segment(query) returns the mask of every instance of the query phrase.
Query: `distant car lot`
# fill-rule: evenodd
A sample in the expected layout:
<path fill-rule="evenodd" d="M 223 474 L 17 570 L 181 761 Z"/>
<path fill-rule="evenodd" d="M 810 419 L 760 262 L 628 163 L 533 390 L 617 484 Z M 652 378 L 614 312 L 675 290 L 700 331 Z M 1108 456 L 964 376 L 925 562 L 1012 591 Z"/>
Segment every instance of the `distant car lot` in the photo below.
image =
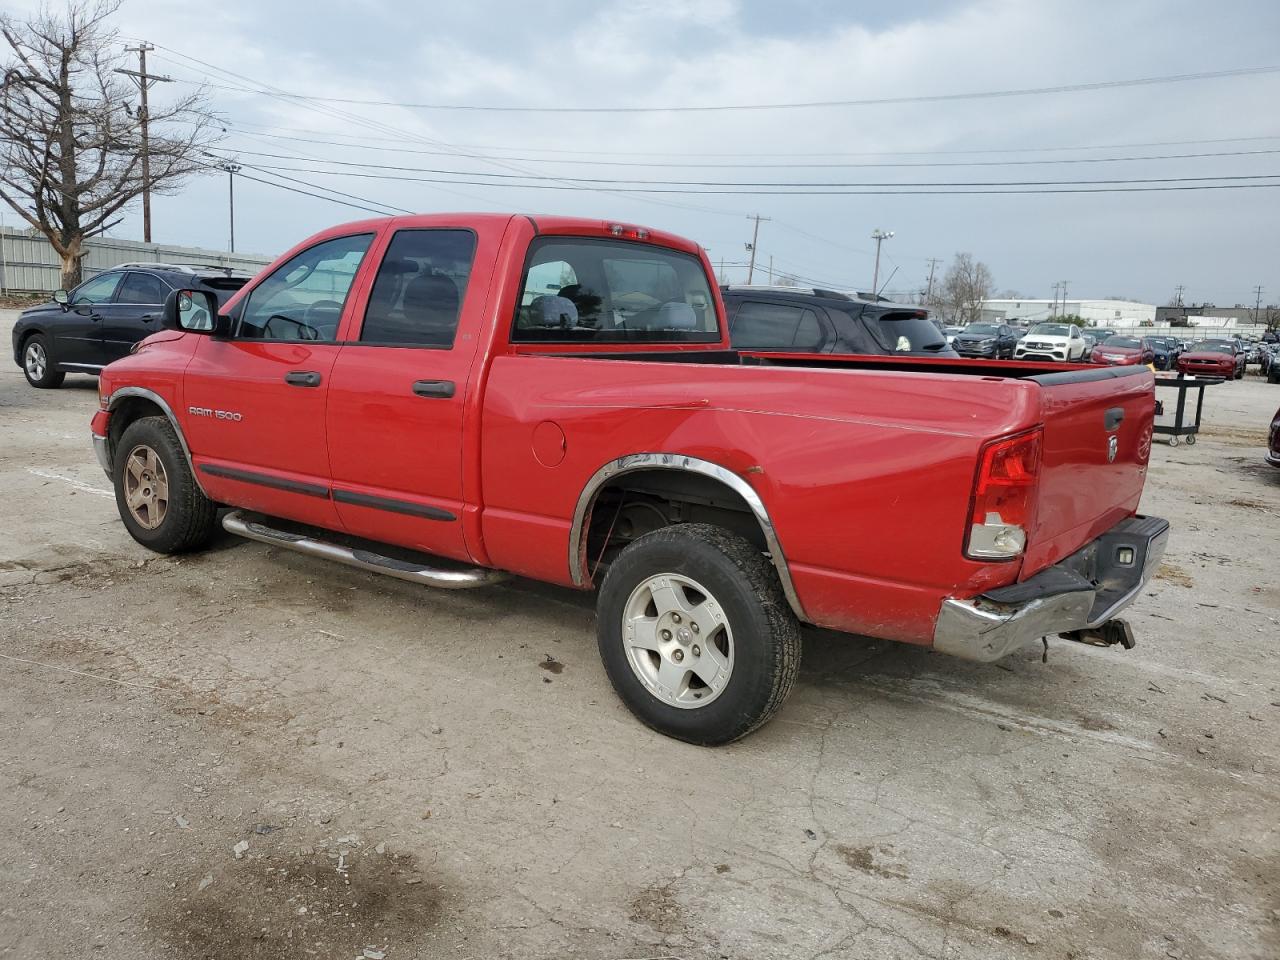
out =
<path fill-rule="evenodd" d="M 1051 641 L 1048 665 L 1034 646 L 998 666 L 964 663 L 912 648 L 808 631 L 798 691 L 771 727 L 721 752 L 680 745 L 643 729 L 609 695 L 596 651 L 590 598 L 521 581 L 475 594 L 435 592 L 230 539 L 196 558 L 154 558 L 127 538 L 85 434 L 97 398 L 92 377 L 69 377 L 62 391 L 30 390 L 16 365 L 0 367 L 0 519 L 0 648 L 6 673 L 0 696 L 9 741 L 3 814 L 13 891 L 0 918 L 0 943 L 18 956 L 67 955 L 69 943 L 105 960 L 142 956 L 359 956 L 366 946 L 389 957 L 573 955 L 785 958 L 799 955 L 989 958 L 1269 957 L 1274 941 L 1280 809 L 1280 670 L 1273 655 L 1280 605 L 1270 530 L 1280 489 L 1280 471 L 1265 464 L 1267 433 L 1280 393 L 1257 376 L 1215 389 L 1196 447 L 1155 447 L 1143 509 L 1175 521 L 1165 567 L 1133 611 L 1139 646 L 1129 653 Z"/>

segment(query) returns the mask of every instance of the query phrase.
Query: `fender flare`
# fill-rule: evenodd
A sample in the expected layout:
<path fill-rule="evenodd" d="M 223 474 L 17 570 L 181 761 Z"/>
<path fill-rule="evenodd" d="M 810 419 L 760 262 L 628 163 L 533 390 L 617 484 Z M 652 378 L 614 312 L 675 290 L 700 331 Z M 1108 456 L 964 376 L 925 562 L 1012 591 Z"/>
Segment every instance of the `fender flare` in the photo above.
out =
<path fill-rule="evenodd" d="M 775 527 L 760 496 L 743 477 L 716 463 L 680 454 L 668 453 L 636 453 L 617 458 L 600 467 L 587 482 L 577 500 L 570 532 L 568 558 L 572 581 L 579 589 L 591 587 L 586 556 L 586 523 L 601 488 L 611 480 L 626 474 L 643 470 L 659 469 L 689 472 L 709 477 L 727 486 L 744 500 L 761 529 L 771 561 L 777 573 L 788 603 L 796 617 L 802 621 L 807 619 L 791 578 L 788 562 L 778 540 Z"/>
<path fill-rule="evenodd" d="M 119 388 L 113 392 L 108 400 L 106 410 L 111 411 L 118 407 L 124 399 L 135 397 L 147 400 L 159 407 L 172 426 L 179 441 L 192 477 L 203 495 L 208 496 L 195 469 L 190 449 L 181 426 L 174 411 L 167 401 L 157 393 L 146 388 L 129 386 Z M 113 458 L 114 451 L 108 450 L 108 456 Z"/>

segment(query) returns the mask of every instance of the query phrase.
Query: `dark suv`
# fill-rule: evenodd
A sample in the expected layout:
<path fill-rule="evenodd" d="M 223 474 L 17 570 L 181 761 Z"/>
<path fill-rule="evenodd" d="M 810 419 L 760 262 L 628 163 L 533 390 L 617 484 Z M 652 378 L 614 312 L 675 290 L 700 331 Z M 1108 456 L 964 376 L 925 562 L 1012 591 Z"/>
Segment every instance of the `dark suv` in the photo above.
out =
<path fill-rule="evenodd" d="M 730 285 L 721 287 L 732 347 L 736 350 L 877 355 L 955 356 L 945 337 L 923 309 L 891 303 L 865 301 L 837 291 L 799 287 Z"/>
<path fill-rule="evenodd" d="M 165 299 L 173 289 L 203 289 L 214 293 L 221 304 L 248 281 L 250 276 L 213 268 L 149 263 L 129 263 L 111 268 L 88 279 L 70 292 L 56 291 L 53 301 L 23 311 L 13 329 L 13 360 L 22 367 L 28 383 L 37 388 L 60 387 L 67 372 L 95 374 L 111 362 L 127 355 L 135 343 L 161 328 L 160 319 Z"/>

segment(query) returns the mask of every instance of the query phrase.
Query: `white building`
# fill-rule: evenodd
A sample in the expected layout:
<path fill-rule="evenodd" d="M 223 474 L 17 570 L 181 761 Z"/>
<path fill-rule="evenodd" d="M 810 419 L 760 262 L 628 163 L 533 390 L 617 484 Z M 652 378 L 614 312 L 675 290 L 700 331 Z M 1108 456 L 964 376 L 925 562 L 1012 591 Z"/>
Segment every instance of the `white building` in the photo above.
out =
<path fill-rule="evenodd" d="M 1133 327 L 1154 325 L 1156 314 L 1156 305 L 1128 301 L 1101 299 L 1084 299 L 1062 302 L 1049 299 L 991 299 L 982 302 L 982 318 L 989 321 L 1004 320 L 1050 321 L 1057 316 L 1076 315 L 1100 327 Z"/>

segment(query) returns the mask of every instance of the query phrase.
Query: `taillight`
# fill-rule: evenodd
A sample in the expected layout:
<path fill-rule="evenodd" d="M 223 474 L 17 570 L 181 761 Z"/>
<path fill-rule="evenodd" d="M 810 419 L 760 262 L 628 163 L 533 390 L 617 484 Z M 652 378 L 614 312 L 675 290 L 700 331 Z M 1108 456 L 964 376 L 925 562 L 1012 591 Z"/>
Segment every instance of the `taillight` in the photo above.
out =
<path fill-rule="evenodd" d="M 1026 532 L 1032 521 L 1041 460 L 1042 430 L 1038 428 L 1032 431 L 986 444 L 982 449 L 973 494 L 968 526 L 969 531 L 965 554 L 972 559 L 997 560 L 1013 559 L 1022 553 L 1026 544 Z"/>

